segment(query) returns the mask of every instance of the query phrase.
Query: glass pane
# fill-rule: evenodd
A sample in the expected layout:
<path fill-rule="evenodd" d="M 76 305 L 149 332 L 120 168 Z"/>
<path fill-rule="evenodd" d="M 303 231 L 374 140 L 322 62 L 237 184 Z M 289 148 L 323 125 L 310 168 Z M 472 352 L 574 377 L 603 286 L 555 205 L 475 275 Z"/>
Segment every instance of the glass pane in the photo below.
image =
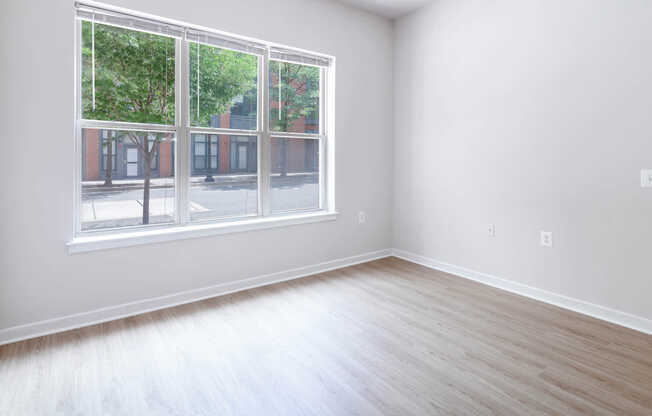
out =
<path fill-rule="evenodd" d="M 217 159 L 216 157 L 218 153 L 217 142 L 218 137 L 215 137 L 211 139 L 210 151 L 211 157 L 211 168 L 217 168 Z"/>
<path fill-rule="evenodd" d="M 319 116 L 320 68 L 276 61 L 270 61 L 269 68 L 270 88 L 269 92 L 270 116 L 270 130 L 275 131 L 319 134 Z"/>
<path fill-rule="evenodd" d="M 170 223 L 174 221 L 175 190 L 174 185 L 174 141 L 171 133 L 157 133 L 129 132 L 112 130 L 104 141 L 111 140 L 115 145 L 115 153 L 103 155 L 113 159 L 110 164 L 106 159 L 105 166 L 113 164 L 117 169 L 100 169 L 101 142 L 99 129 L 82 129 L 82 140 L 81 227 L 83 231 L 117 228 L 147 224 L 155 224 Z M 151 144 L 150 150 L 146 152 L 148 140 Z"/>
<path fill-rule="evenodd" d="M 271 138 L 271 182 L 270 199 L 272 212 L 311 209 L 319 209 L 319 140 L 315 139 L 280 138 Z"/>
<path fill-rule="evenodd" d="M 164 124 L 175 124 L 175 40 L 167 37 L 95 23 L 83 21 L 82 26 L 82 118 L 89 119 Z"/>
<path fill-rule="evenodd" d="M 193 166 L 191 166 L 190 191 L 190 217 L 192 221 L 231 217 L 237 217 L 257 214 L 258 200 L 257 149 L 257 136 L 206 135 L 211 144 L 208 148 L 210 152 L 211 168 L 207 168 L 203 160 L 198 164 L 197 158 L 193 158 Z M 229 156 L 234 154 L 234 149 L 244 148 L 246 158 L 237 160 L 237 166 L 233 164 L 233 158 Z M 195 141 L 196 137 L 201 135 L 192 133 L 190 141 Z"/>
<path fill-rule="evenodd" d="M 194 150 L 196 156 L 201 156 L 205 155 L 206 148 L 205 145 L 205 139 L 203 135 L 193 135 L 195 146 Z"/>
<path fill-rule="evenodd" d="M 245 146 L 239 146 L 239 152 L 238 167 L 245 166 L 246 166 L 247 160 L 247 147 Z"/>
<path fill-rule="evenodd" d="M 257 56 L 247 54 L 195 43 L 190 43 L 189 47 L 190 73 L 190 117 L 192 126 L 257 130 L 257 86 L 258 60 Z"/>

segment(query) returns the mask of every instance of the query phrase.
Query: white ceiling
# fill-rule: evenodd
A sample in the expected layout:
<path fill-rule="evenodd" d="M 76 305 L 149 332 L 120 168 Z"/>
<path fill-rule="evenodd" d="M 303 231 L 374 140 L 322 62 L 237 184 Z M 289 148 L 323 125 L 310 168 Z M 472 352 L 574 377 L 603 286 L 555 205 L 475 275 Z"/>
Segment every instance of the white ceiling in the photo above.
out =
<path fill-rule="evenodd" d="M 386 17 L 393 18 L 399 17 L 408 13 L 422 6 L 431 2 L 433 0 L 339 0 L 339 1 Z"/>

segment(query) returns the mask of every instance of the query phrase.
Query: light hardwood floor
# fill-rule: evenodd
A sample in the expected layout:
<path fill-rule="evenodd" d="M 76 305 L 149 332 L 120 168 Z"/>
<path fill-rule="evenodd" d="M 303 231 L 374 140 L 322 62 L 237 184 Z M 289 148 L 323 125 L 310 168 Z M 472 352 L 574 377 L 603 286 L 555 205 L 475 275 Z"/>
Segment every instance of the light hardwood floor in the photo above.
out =
<path fill-rule="evenodd" d="M 315 276 L 0 347 L 0 415 L 398 415 L 652 415 L 652 336 L 637 332 L 393 258 L 388 258 Z"/>

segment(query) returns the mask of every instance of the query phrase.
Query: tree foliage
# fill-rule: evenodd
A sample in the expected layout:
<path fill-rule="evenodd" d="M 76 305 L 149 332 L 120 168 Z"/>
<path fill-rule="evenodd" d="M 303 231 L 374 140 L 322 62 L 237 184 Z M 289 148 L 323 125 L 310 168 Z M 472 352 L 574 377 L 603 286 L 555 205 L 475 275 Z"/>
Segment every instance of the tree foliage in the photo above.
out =
<path fill-rule="evenodd" d="M 192 125 L 201 126 L 210 126 L 212 115 L 228 114 L 231 108 L 235 97 L 247 95 L 249 100 L 256 103 L 257 67 L 257 60 L 255 56 L 195 43 L 191 43 L 189 48 L 190 72 L 190 117 Z"/>
<path fill-rule="evenodd" d="M 175 115 L 175 41 L 171 38 L 99 24 L 94 24 L 94 32 L 91 22 L 83 22 L 82 33 L 82 109 L 84 118 L 89 119 L 162 124 L 173 124 Z M 92 100 L 93 84 L 93 45 L 94 47 L 95 81 L 95 107 Z"/>
<path fill-rule="evenodd" d="M 303 65 L 270 60 L 270 100 L 271 104 L 270 125 L 271 129 L 277 131 L 297 131 L 298 127 L 293 124 L 301 118 L 318 121 L 319 108 L 320 74 L 319 68 Z"/>
<path fill-rule="evenodd" d="M 168 37 L 95 23 L 82 22 L 82 115 L 85 119 L 162 124 L 175 124 L 175 40 Z M 253 56 L 195 44 L 190 46 L 196 57 L 191 62 L 190 84 L 199 82 L 199 117 L 191 121 L 206 126 L 211 115 L 226 113 L 235 97 L 249 92 L 256 84 L 257 60 Z M 128 140 L 137 148 L 143 159 L 143 224 L 149 223 L 149 210 L 151 165 L 158 151 L 160 142 L 167 138 L 162 134 L 148 134 L 131 131 L 119 131 L 111 135 L 103 145 L 111 148 L 113 140 L 121 141 Z M 111 185 L 111 169 L 107 169 L 106 185 Z M 112 154 L 109 150 L 107 164 L 112 167 Z M 191 102 L 197 103 L 197 96 L 191 92 Z M 196 60 L 198 50 L 200 54 L 198 67 Z"/>
<path fill-rule="evenodd" d="M 82 117 L 86 119 L 174 125 L 176 116 L 175 99 L 175 40 L 168 37 L 95 23 L 82 22 Z M 258 58 L 252 55 L 191 43 L 189 49 L 190 123 L 195 126 L 210 126 L 213 116 L 230 113 L 234 106 L 234 98 L 239 97 L 257 104 L 257 92 Z M 270 61 L 270 127 L 278 131 L 299 131 L 295 124 L 301 117 L 318 121 L 319 107 L 319 69 L 310 66 Z M 128 140 L 138 149 L 143 161 L 143 224 L 149 223 L 149 204 L 151 165 L 158 151 L 160 143 L 167 135 L 128 131 L 114 131 L 102 145 L 110 148 L 114 140 L 121 142 Z M 109 167 L 105 180 L 105 185 L 111 185 L 111 171 Z M 254 103 L 249 111 L 253 114 L 241 114 L 247 116 L 255 116 L 256 107 Z M 108 151 L 107 165 L 112 166 L 112 152 Z"/>

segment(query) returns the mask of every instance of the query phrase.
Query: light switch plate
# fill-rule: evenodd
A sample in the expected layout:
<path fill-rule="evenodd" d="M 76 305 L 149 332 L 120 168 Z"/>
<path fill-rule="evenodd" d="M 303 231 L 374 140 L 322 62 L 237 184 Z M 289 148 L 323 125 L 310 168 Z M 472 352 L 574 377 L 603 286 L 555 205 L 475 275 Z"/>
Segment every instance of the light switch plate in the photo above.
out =
<path fill-rule="evenodd" d="M 641 187 L 645 188 L 652 187 L 652 169 L 645 169 L 641 170 Z"/>

